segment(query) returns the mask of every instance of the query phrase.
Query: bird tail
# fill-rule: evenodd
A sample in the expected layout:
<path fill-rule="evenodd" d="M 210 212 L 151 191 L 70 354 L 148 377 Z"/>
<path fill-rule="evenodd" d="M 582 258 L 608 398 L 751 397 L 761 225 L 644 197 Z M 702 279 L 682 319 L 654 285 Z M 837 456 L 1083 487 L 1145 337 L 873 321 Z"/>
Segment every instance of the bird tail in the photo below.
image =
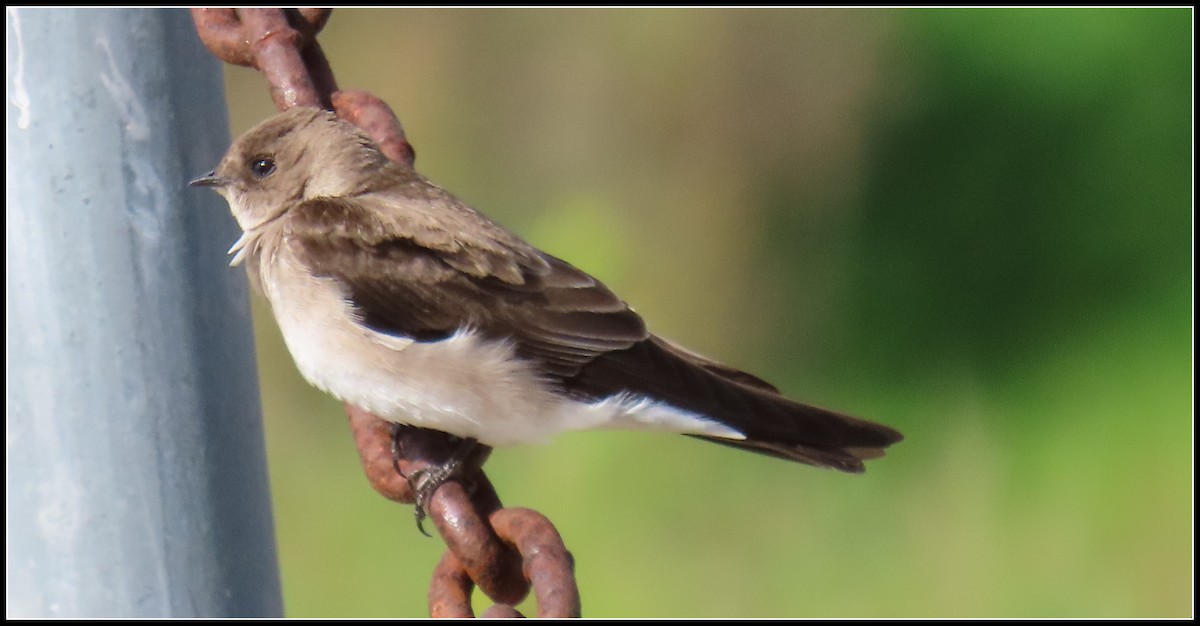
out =
<path fill-rule="evenodd" d="M 902 440 L 902 435 L 892 428 L 832 411 L 800 403 L 782 396 L 774 386 L 754 376 L 716 362 L 663 339 L 653 336 L 628 349 L 610 354 L 592 363 L 578 383 L 594 392 L 611 393 L 619 386 L 625 390 L 644 393 L 663 400 L 676 407 L 707 416 L 744 434 L 746 439 L 732 439 L 701 435 L 693 436 L 725 445 L 811 465 L 857 473 L 864 471 L 864 461 L 882 456 L 887 447 Z"/>

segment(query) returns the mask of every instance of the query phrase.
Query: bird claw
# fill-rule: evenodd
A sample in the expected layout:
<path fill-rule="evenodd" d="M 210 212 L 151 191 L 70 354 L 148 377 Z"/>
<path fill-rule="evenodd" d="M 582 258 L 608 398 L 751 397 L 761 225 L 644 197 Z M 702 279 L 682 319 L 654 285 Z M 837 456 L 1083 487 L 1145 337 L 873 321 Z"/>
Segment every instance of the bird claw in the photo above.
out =
<path fill-rule="evenodd" d="M 396 472 L 407 481 L 414 496 L 415 509 L 414 513 L 418 530 L 427 537 L 431 536 L 423 527 L 423 522 L 428 516 L 430 503 L 435 492 L 445 483 L 452 480 L 458 480 L 470 492 L 474 487 L 463 482 L 462 464 L 471 454 L 478 444 L 477 440 L 470 438 L 464 438 L 445 463 L 433 464 L 406 475 L 400 468 L 401 448 L 400 434 L 403 427 L 398 425 L 393 432 L 392 446 L 393 466 Z"/>
<path fill-rule="evenodd" d="M 415 504 L 415 517 L 418 530 L 427 537 L 432 536 L 423 529 L 423 522 L 428 516 L 428 506 L 434 494 L 444 483 L 457 478 L 458 471 L 461 464 L 461 459 L 451 459 L 449 462 L 416 471 L 410 477 L 406 477 L 414 494 Z"/>

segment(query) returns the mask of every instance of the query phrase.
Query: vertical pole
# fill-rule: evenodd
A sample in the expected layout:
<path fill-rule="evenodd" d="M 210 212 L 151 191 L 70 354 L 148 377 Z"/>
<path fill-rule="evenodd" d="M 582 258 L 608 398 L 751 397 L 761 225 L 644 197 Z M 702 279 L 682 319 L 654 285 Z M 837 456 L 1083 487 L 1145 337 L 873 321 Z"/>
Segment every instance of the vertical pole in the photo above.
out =
<path fill-rule="evenodd" d="M 229 142 L 220 67 L 200 45 L 187 10 L 7 8 L 6 13 L 6 401 L 6 565 L 8 617 L 108 617 L 277 616 L 282 613 L 250 321 L 243 272 L 227 267 L 224 251 L 236 238 L 236 229 L 219 197 L 186 187 L 187 181 L 211 169 Z"/>

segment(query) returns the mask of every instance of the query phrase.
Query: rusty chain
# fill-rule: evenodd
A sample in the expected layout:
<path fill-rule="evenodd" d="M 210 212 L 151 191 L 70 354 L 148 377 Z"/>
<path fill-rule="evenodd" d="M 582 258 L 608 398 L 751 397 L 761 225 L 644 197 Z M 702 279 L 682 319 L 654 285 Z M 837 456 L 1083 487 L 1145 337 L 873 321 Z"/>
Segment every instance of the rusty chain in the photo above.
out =
<path fill-rule="evenodd" d="M 515 607 L 533 588 L 540 617 L 579 617 L 580 603 L 571 556 L 551 522 L 538 512 L 523 508 L 505 508 L 481 468 L 491 449 L 481 446 L 468 462 L 467 476 L 444 483 L 429 500 L 429 515 L 449 548 L 434 571 L 429 593 L 429 610 L 432 617 L 472 617 L 471 590 L 476 586 L 497 603 L 486 611 L 484 617 L 520 617 Z M 213 54 L 227 63 L 252 67 L 264 74 L 277 110 L 303 106 L 326 108 L 363 129 L 395 161 L 411 169 L 415 156 L 397 117 L 382 100 L 363 90 L 339 90 L 316 37 L 329 18 L 332 9 L 192 8 L 192 16 L 201 39 Z M 347 403 L 346 410 L 365 473 L 372 487 L 387 499 L 410 504 L 415 499 L 405 476 L 446 459 L 455 446 L 449 434 L 409 427 L 397 433 L 401 458 L 393 458 L 393 425 L 370 413 Z"/>

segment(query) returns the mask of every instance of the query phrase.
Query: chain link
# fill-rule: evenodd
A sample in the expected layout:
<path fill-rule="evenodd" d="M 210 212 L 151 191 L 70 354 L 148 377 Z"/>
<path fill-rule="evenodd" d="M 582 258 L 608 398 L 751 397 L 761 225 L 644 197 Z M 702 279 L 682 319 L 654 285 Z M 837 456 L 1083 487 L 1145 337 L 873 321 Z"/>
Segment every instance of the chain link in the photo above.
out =
<path fill-rule="evenodd" d="M 524 599 L 532 585 L 540 617 L 579 617 L 580 599 L 573 571 L 573 560 L 552 523 L 535 510 L 504 507 L 481 467 L 491 450 L 482 445 L 468 462 L 464 477 L 445 482 L 433 495 L 427 509 L 448 549 L 434 572 L 429 595 L 429 610 L 432 617 L 472 617 L 470 594 L 475 585 L 497 603 L 484 613 L 483 617 L 520 617 L 514 606 Z M 274 104 L 281 111 L 297 106 L 326 108 L 363 129 L 395 161 L 411 169 L 415 156 L 397 117 L 382 100 L 362 90 L 338 90 L 333 73 L 315 37 L 330 17 L 331 9 L 234 9 L 202 8 L 191 10 L 200 38 L 214 55 L 228 63 L 257 68 L 266 78 Z M 455 447 L 452 436 L 426 429 L 404 428 L 398 435 L 400 458 L 393 458 L 393 425 L 348 403 L 345 408 L 368 482 L 384 497 L 402 503 L 414 503 L 413 492 L 404 477 L 446 459 Z"/>

